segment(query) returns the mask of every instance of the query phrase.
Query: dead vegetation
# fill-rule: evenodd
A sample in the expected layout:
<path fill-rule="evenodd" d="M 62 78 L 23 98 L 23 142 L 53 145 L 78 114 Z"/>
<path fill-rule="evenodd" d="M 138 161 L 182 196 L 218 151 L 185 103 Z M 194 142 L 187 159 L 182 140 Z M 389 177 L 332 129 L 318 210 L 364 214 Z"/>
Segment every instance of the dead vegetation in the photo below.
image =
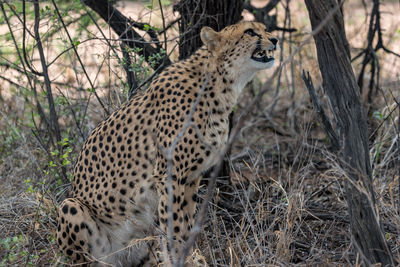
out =
<path fill-rule="evenodd" d="M 349 230 L 349 220 L 344 193 L 344 181 L 348 178 L 329 148 L 329 143 L 310 101 L 307 90 L 301 78 L 302 69 L 309 70 L 316 84 L 321 84 L 314 44 L 308 42 L 283 70 L 279 78 L 275 77 L 272 88 L 252 110 L 234 142 L 230 157 L 231 177 L 219 177 L 212 202 L 209 206 L 205 223 L 196 245 L 211 266 L 359 266 L 362 258 L 354 250 Z M 6 38 L 7 28 L 0 14 L 3 46 L 0 46 L 0 158 L 0 266 L 60 266 L 67 263 L 57 250 L 54 239 L 55 219 L 55 208 L 65 196 L 69 188 L 69 177 L 76 155 L 88 133 L 107 114 L 92 94 L 92 89 L 96 90 L 109 111 L 115 109 L 127 98 L 128 92 L 122 65 L 118 58 L 122 54 L 115 38 L 104 23 L 100 25 L 118 51 L 116 55 L 93 24 L 80 34 L 77 50 L 87 68 L 93 86 L 91 90 L 86 77 L 69 45 L 60 41 L 66 39 L 65 33 L 51 35 L 45 40 L 47 60 L 51 61 L 62 49 L 69 49 L 50 67 L 50 75 L 54 90 L 62 135 L 63 154 L 49 145 L 50 141 L 43 127 L 45 123 L 35 111 L 38 102 L 45 103 L 43 78 L 33 80 L 38 89 L 38 97 L 31 94 L 25 75 L 18 66 L 11 39 Z M 396 260 L 400 262 L 400 180 L 400 139 L 399 104 L 400 86 L 399 57 L 382 51 L 376 54 L 380 64 L 380 86 L 367 91 L 370 67 L 366 66 L 363 98 L 368 113 L 370 158 L 373 166 L 373 182 L 385 237 Z M 373 4 L 368 2 L 366 8 L 358 1 L 347 1 L 344 7 L 347 35 L 353 55 L 358 55 L 367 39 L 369 12 Z M 291 1 L 290 5 L 292 17 L 290 26 L 299 30 L 293 33 L 281 51 L 283 60 L 299 45 L 311 30 L 303 2 Z M 382 2 L 382 26 L 384 46 L 393 51 L 400 51 L 399 18 L 392 12 L 399 9 L 398 2 Z M 257 96 L 270 73 L 260 73 L 246 91 L 236 109 L 236 116 L 247 107 L 253 97 Z M 147 9 L 141 5 L 142 11 L 130 15 L 136 19 L 154 25 L 162 24 L 158 8 Z M 151 70 L 140 57 L 134 57 L 136 71 L 145 81 Z M 11 22 L 17 39 L 23 35 L 15 16 Z M 34 66 L 40 68 L 38 55 L 33 49 L 29 55 Z M 138 3 L 121 3 L 121 10 L 129 11 L 132 6 L 137 10 Z M 362 62 L 357 58 L 353 63 L 355 74 L 359 73 Z M 329 104 L 323 96 L 322 88 L 316 88 L 327 111 Z M 86 14 L 70 10 L 72 19 Z M 200 193 L 200 200 L 206 193 L 206 178 Z M 8 14 L 12 11 L 12 5 L 3 2 Z M 167 20 L 173 21 L 173 13 L 167 9 Z M 278 22 L 284 22 L 283 12 L 278 12 Z M 66 167 L 67 177 L 62 177 L 60 167 Z M 43 34 L 49 33 L 52 26 L 47 26 Z M 169 34 L 176 35 L 176 29 L 172 28 Z M 44 25 L 53 25 L 49 18 Z M 70 30 L 77 34 L 76 29 L 72 26 Z"/>

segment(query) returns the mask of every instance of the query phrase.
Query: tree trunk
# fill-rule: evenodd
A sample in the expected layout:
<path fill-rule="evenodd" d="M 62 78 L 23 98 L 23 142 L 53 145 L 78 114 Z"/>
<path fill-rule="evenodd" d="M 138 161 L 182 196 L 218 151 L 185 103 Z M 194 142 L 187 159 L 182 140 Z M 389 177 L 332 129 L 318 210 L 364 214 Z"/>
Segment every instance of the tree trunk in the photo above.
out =
<path fill-rule="evenodd" d="M 369 158 L 368 139 L 368 131 L 365 113 L 360 100 L 360 94 L 350 61 L 350 55 L 349 46 L 346 38 L 342 13 L 340 9 L 332 17 L 331 21 L 314 36 L 317 51 L 319 64 L 323 80 L 323 88 L 328 96 L 337 122 L 339 136 L 342 148 L 340 155 L 341 162 L 349 178 L 346 182 L 346 197 L 349 209 L 351 233 L 354 244 L 365 264 L 382 263 L 382 267 L 394 265 L 391 253 L 387 245 L 378 220 L 372 181 L 372 172 Z M 328 16 L 329 10 L 333 8 L 338 4 L 337 0 L 305 0 L 313 30 Z"/>
<path fill-rule="evenodd" d="M 229 25 L 236 23 L 241 20 L 241 15 L 243 8 L 243 4 L 244 0 L 182 0 L 174 6 L 174 10 L 179 11 L 181 18 L 179 25 L 179 30 L 181 34 L 179 45 L 179 59 L 183 59 L 187 57 L 200 47 L 202 46 L 202 42 L 200 38 L 200 31 L 203 26 L 208 26 L 218 31 Z"/>

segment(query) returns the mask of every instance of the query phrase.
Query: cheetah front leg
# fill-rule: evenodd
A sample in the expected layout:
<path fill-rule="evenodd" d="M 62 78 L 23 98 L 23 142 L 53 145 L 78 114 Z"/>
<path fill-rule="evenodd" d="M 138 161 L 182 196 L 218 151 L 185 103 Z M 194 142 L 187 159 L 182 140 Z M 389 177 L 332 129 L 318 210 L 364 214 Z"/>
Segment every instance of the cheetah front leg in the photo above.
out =
<path fill-rule="evenodd" d="M 196 207 L 196 195 L 200 178 L 200 177 L 191 182 L 186 184 L 186 177 L 178 178 L 173 175 L 171 180 L 172 198 L 171 202 L 169 202 L 168 189 L 168 182 L 166 178 L 162 183 L 165 189 L 160 190 L 161 194 L 158 209 L 160 225 L 162 231 L 167 234 L 167 238 L 166 247 L 173 263 L 177 260 L 176 257 L 181 255 L 189 236 L 191 228 L 193 227 Z M 168 238 L 172 236 L 173 241 L 169 242 Z M 168 204 L 172 202 L 172 207 Z M 172 260 L 171 256 L 176 256 Z"/>
<path fill-rule="evenodd" d="M 182 228 L 186 230 L 184 234 L 183 232 L 182 238 L 185 242 L 189 239 L 190 235 L 190 231 L 191 231 L 194 225 L 195 221 L 195 217 L 197 202 L 197 195 L 199 184 L 201 180 L 201 177 L 199 177 L 193 181 L 192 182 L 185 185 L 184 196 L 184 203 L 187 203 L 187 208 L 182 210 L 184 219 Z"/>

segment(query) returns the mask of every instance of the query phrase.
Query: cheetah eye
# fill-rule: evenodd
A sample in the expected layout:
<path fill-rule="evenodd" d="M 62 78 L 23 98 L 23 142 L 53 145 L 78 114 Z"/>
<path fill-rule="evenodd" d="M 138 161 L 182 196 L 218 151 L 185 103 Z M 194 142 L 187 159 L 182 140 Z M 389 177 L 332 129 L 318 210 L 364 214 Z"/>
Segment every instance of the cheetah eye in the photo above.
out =
<path fill-rule="evenodd" d="M 253 29 L 247 29 L 247 31 L 246 29 L 244 33 L 247 34 L 251 35 L 252 36 L 257 36 L 257 35 L 254 31 Z"/>

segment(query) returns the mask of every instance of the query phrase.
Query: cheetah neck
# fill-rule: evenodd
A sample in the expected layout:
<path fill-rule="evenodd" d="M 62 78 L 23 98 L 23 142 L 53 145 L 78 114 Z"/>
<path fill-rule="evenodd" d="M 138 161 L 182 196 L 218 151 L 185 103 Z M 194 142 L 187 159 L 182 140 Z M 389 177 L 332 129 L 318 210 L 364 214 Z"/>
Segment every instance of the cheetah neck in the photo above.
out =
<path fill-rule="evenodd" d="M 191 62 L 196 69 L 199 61 L 195 60 L 200 58 L 202 62 L 204 62 L 200 72 L 204 81 L 208 74 L 210 77 L 206 86 L 209 91 L 213 91 L 225 111 L 230 113 L 236 104 L 241 93 L 246 85 L 255 75 L 255 71 L 246 69 L 239 69 L 240 67 L 233 66 L 229 64 L 223 59 L 217 58 L 210 54 L 208 50 L 203 46 L 193 55 L 189 58 L 187 62 Z"/>

